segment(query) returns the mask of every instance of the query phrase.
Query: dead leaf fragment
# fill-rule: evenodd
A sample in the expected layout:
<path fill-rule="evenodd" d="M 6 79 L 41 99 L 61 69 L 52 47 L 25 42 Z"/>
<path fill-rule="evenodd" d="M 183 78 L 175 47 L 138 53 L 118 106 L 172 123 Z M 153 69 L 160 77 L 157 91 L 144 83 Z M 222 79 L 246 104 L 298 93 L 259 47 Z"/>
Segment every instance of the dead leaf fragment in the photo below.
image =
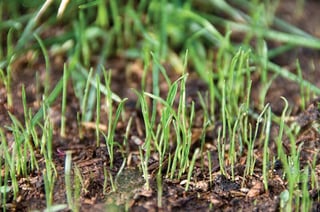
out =
<path fill-rule="evenodd" d="M 208 191 L 208 183 L 205 181 L 198 181 L 200 182 L 196 182 L 195 185 L 196 189 L 203 191 Z"/>
<path fill-rule="evenodd" d="M 255 197 L 259 195 L 264 191 L 264 187 L 262 182 L 258 181 L 253 181 L 252 183 L 253 185 L 251 189 L 249 191 L 246 196 L 249 198 L 251 198 Z"/>

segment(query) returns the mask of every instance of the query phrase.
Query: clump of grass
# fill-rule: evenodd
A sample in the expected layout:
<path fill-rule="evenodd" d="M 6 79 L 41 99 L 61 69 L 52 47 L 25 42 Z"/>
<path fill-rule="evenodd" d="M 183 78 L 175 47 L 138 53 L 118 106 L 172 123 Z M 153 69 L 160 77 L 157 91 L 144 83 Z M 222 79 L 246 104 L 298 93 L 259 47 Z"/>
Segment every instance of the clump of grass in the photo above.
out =
<path fill-rule="evenodd" d="M 144 141 L 143 146 L 139 146 L 139 152 L 141 163 L 141 167 L 143 172 L 143 176 L 146 182 L 146 188 L 148 189 L 150 188 L 149 181 L 148 166 L 148 162 L 150 157 L 151 147 L 151 141 L 152 137 L 153 127 L 150 122 L 150 116 L 149 114 L 147 102 L 145 96 L 136 92 L 138 96 L 140 104 L 141 104 L 142 113 L 144 121 L 145 127 L 145 137 Z"/>
<path fill-rule="evenodd" d="M 185 91 L 186 87 L 186 79 L 187 75 L 184 75 L 181 80 L 180 87 L 180 93 L 179 104 L 176 115 L 175 120 L 173 123 L 174 129 L 177 137 L 176 143 L 177 141 L 175 152 L 172 160 L 171 169 L 171 173 L 170 177 L 173 179 L 176 169 L 178 170 L 178 179 L 180 179 L 182 175 L 186 171 L 189 166 L 190 162 L 188 157 L 190 152 L 191 144 L 191 138 L 192 134 L 191 129 L 194 119 L 194 103 L 191 104 L 190 114 L 189 116 L 186 110 L 186 95 Z"/>
<path fill-rule="evenodd" d="M 285 106 L 279 121 L 279 134 L 276 140 L 278 155 L 283 167 L 284 171 L 284 176 L 287 181 L 288 185 L 287 189 L 281 193 L 280 197 L 281 201 L 280 207 L 284 210 L 289 210 L 301 208 L 299 209 L 304 210 L 311 208 L 311 200 L 308 192 L 306 191 L 308 186 L 307 186 L 310 176 L 308 167 L 301 168 L 300 163 L 300 154 L 302 145 L 301 143 L 298 147 L 295 142 L 295 137 L 293 129 L 288 128 L 288 127 L 285 123 L 285 119 L 288 109 L 288 103 L 286 99 L 282 98 L 285 103 Z M 290 153 L 286 155 L 282 142 L 284 132 L 289 137 L 290 143 Z"/>
<path fill-rule="evenodd" d="M 114 157 L 114 149 L 115 141 L 114 139 L 116 127 L 124 106 L 124 104 L 127 99 L 123 99 L 119 104 L 114 114 L 113 108 L 113 104 L 112 93 L 110 88 L 111 78 L 111 71 L 109 71 L 108 76 L 106 72 L 104 72 L 105 74 L 106 87 L 107 91 L 106 101 L 108 118 L 108 130 L 107 135 L 103 134 L 104 136 L 108 151 L 110 159 L 110 165 L 111 169 L 113 167 Z"/>
<path fill-rule="evenodd" d="M 43 109 L 44 113 L 43 118 L 44 116 L 44 124 L 42 127 L 42 131 L 43 133 L 41 139 L 41 149 L 40 151 L 43 156 L 45 160 L 45 170 L 43 174 L 43 176 L 45 187 L 45 191 L 47 207 L 49 207 L 49 208 L 53 206 L 53 199 L 55 182 L 57 178 L 57 173 L 54 162 L 53 161 L 53 152 L 52 148 L 53 136 L 53 126 L 51 122 L 50 118 L 47 113 L 48 109 Z M 45 104 L 43 107 L 47 107 Z"/>

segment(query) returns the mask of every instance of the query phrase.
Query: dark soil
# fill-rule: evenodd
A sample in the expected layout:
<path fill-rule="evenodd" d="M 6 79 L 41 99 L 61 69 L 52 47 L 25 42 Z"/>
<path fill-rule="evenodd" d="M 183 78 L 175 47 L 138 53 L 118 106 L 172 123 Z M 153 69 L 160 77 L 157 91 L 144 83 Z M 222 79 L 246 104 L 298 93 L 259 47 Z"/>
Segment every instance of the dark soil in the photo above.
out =
<path fill-rule="evenodd" d="M 269 190 L 265 192 L 262 181 L 262 152 L 255 152 L 257 160 L 254 175 L 244 178 L 245 158 L 240 158 L 236 168 L 234 181 L 220 174 L 216 143 L 212 143 L 216 135 L 216 129 L 212 129 L 207 132 L 207 140 L 205 147 L 211 154 L 213 166 L 212 173 L 213 183 L 209 182 L 208 165 L 202 165 L 200 160 L 196 162 L 189 191 L 185 191 L 184 181 L 188 176 L 182 176 L 180 180 L 163 179 L 163 185 L 162 206 L 158 208 L 156 175 L 157 161 L 156 155 L 152 158 L 149 166 L 151 190 L 144 189 L 144 181 L 139 166 L 139 153 L 135 138 L 142 139 L 144 130 L 141 112 L 135 107 L 137 98 L 130 88 L 139 89 L 143 67 L 140 61 L 128 61 L 119 57 L 115 57 L 106 62 L 107 69 L 111 68 L 113 72 L 112 83 L 112 90 L 120 96 L 129 98 L 125 107 L 125 118 L 118 125 L 116 131 L 116 140 L 123 141 L 128 119 L 132 117 L 133 126 L 129 136 L 129 144 L 126 151 L 130 153 L 130 159 L 126 159 L 126 168 L 117 176 L 124 160 L 121 150 L 115 151 L 115 159 L 114 166 L 111 170 L 107 148 L 103 145 L 96 147 L 95 131 L 93 127 L 88 123 L 82 127 L 84 137 L 79 138 L 79 128 L 77 124 L 77 114 L 80 110 L 78 102 L 74 94 L 72 85 L 68 91 L 67 126 L 67 137 L 60 137 L 60 99 L 55 102 L 51 108 L 50 117 L 55 125 L 53 148 L 54 152 L 53 156 L 58 175 L 54 192 L 54 204 L 66 203 L 66 196 L 64 174 L 65 153 L 68 149 L 72 151 L 73 165 L 79 169 L 83 180 L 80 202 L 82 211 L 126 210 L 135 211 L 271 211 L 277 211 L 280 203 L 279 195 L 286 187 L 286 183 L 283 179 L 281 163 L 276 161 L 270 169 Z M 307 164 L 311 162 L 314 156 L 320 149 L 320 133 L 313 128 L 313 123 L 320 121 L 319 98 L 312 101 L 305 109 L 301 109 L 301 99 L 298 85 L 285 79 L 278 77 L 272 84 L 265 101 L 270 103 L 274 113 L 281 114 L 283 107 L 283 101 L 279 98 L 283 96 L 287 98 L 292 109 L 293 121 L 303 128 L 297 141 L 297 145 L 303 143 L 301 154 L 301 164 Z M 9 110 L 22 121 L 23 117 L 23 110 L 21 100 L 21 89 L 23 84 L 26 88 L 28 105 L 34 113 L 39 109 L 39 101 L 41 97 L 37 96 L 35 84 L 35 70 L 39 70 L 40 78 L 45 70 L 44 60 L 38 59 L 31 64 L 27 54 L 15 62 L 13 83 L 14 107 L 9 109 L 6 105 L 6 92 L 4 86 L 0 85 L 0 126 L 10 126 L 11 122 L 7 112 Z M 8 194 L 6 208 L 10 211 L 28 211 L 34 209 L 44 209 L 46 205 L 42 170 L 46 168 L 40 153 L 36 152 L 40 167 L 40 171 L 35 171 L 26 178 L 19 178 L 20 191 L 17 200 L 13 202 L 13 193 Z M 303 77 L 320 87 L 320 55 L 319 51 L 302 48 L 297 48 L 281 56 L 273 59 L 276 63 L 296 73 L 295 62 L 298 57 L 303 71 Z M 306 6 L 301 15 L 296 15 L 293 8 L 294 4 L 292 0 L 282 1 L 277 15 L 320 38 L 320 1 L 306 1 Z M 191 73 L 187 85 L 188 100 L 193 100 L 197 103 L 197 92 L 206 91 L 206 84 L 198 79 L 195 74 Z M 51 56 L 50 60 L 54 61 L 51 82 L 53 86 L 62 74 L 64 60 L 59 56 Z M 200 133 L 197 134 L 202 124 L 201 120 L 203 116 L 199 102 L 196 113 L 199 120 L 195 123 L 193 149 L 197 146 L 200 139 Z M 109 181 L 104 188 L 104 168 L 114 177 L 117 189 L 113 192 Z M 313 199 L 313 211 L 320 211 L 319 191 L 309 190 Z M 253 80 L 252 102 L 258 102 L 259 94 L 259 84 Z M 320 159 L 317 155 L 316 167 L 319 180 L 320 170 Z M 167 88 L 164 82 L 160 87 L 162 95 L 166 93 Z M 11 133 L 9 130 L 5 132 L 9 142 L 13 142 Z M 174 80 L 178 78 L 178 74 L 172 74 L 170 79 Z M 101 119 L 101 125 L 107 125 L 107 119 Z M 277 134 L 277 128 L 273 127 L 273 135 Z M 106 111 L 102 111 L 102 117 L 106 117 Z M 147 82 L 149 89 L 152 82 Z M 204 164 L 208 163 L 206 156 Z M 276 155 L 275 151 L 270 153 Z"/>

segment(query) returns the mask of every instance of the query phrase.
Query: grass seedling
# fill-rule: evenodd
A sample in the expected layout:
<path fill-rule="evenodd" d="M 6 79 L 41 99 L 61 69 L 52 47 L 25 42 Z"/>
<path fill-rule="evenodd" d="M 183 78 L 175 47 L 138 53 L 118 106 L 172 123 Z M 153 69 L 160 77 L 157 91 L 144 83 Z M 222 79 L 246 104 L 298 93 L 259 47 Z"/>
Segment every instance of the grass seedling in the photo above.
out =
<path fill-rule="evenodd" d="M 211 120 L 213 120 L 211 115 L 210 115 L 212 111 L 209 112 L 207 104 L 208 105 L 209 105 L 208 101 L 204 101 L 206 100 L 204 99 L 208 100 L 208 93 L 205 93 L 205 98 L 199 93 L 201 92 L 198 92 L 198 95 L 199 101 L 203 110 L 204 115 L 202 116 L 204 117 L 203 126 L 205 129 L 210 123 L 211 125 Z M 209 103 L 211 101 L 211 97 L 210 99 Z M 206 131 L 204 128 L 204 132 Z"/>
<path fill-rule="evenodd" d="M 43 116 L 45 113 L 43 110 L 47 107 L 48 107 L 57 99 L 61 92 L 63 88 L 63 79 L 61 78 L 57 83 L 56 85 L 50 94 L 43 99 L 43 105 L 46 105 L 46 107 L 41 107 L 38 111 L 33 117 L 31 121 L 31 124 L 33 127 L 37 125 L 35 124 L 39 124 L 39 123 L 43 117 Z"/>
<path fill-rule="evenodd" d="M 286 112 L 288 109 L 288 103 L 286 99 L 282 97 L 283 101 L 285 102 L 285 106 L 281 116 L 278 137 L 276 138 L 276 142 L 278 154 L 279 159 L 280 159 L 283 166 L 285 175 L 287 180 L 288 180 L 288 196 L 289 194 L 288 200 L 285 205 L 285 210 L 292 211 L 293 201 L 295 194 L 294 192 L 296 187 L 299 182 L 300 176 L 300 169 L 299 154 L 301 146 L 301 145 L 297 148 L 295 144 L 294 139 L 289 139 L 291 140 L 291 147 L 290 156 L 287 156 L 284 151 L 284 148 L 282 143 L 282 139 L 283 133 L 285 129 L 285 122 Z M 288 130 L 286 130 L 286 133 L 288 134 L 292 133 Z M 290 138 L 290 134 L 289 137 Z"/>
<path fill-rule="evenodd" d="M 54 176 L 52 171 L 50 170 L 45 169 L 43 173 L 44 186 L 45 188 L 46 204 L 47 208 L 51 208 L 52 206 L 53 200 L 53 196 L 55 180 L 55 176 Z"/>
<path fill-rule="evenodd" d="M 93 73 L 93 69 L 91 68 L 87 77 L 86 83 L 82 97 L 80 101 L 81 101 L 81 119 L 80 123 L 87 122 L 85 121 L 90 121 L 90 117 L 87 115 L 88 107 L 88 100 L 90 85 L 90 81 L 92 77 Z M 79 137 L 81 138 L 83 137 L 83 133 L 82 126 L 80 126 L 79 131 Z"/>
<path fill-rule="evenodd" d="M 254 157 L 254 142 L 257 140 L 258 136 L 258 131 L 261 130 L 262 132 L 262 134 L 265 130 L 266 129 L 261 129 L 259 128 L 261 123 L 266 121 L 265 118 L 265 114 L 269 107 L 269 105 L 266 105 L 258 117 L 256 121 L 255 131 L 253 137 L 252 136 L 251 129 L 249 135 L 250 137 L 248 145 L 246 166 L 245 173 L 247 175 L 252 175 L 253 173 L 256 159 Z M 268 137 L 268 135 L 265 136 Z"/>
<path fill-rule="evenodd" d="M 278 157 L 282 158 L 281 157 L 285 156 L 283 150 L 282 146 L 282 142 L 285 120 L 286 112 L 288 108 L 288 103 L 287 101 L 283 96 L 282 99 L 285 103 L 285 105 L 284 109 L 282 113 L 280 125 L 279 131 L 276 141 L 277 143 Z M 285 160 L 285 158 L 282 159 Z"/>
<path fill-rule="evenodd" d="M 271 78 L 269 78 L 267 82 L 265 82 L 267 83 L 263 85 L 263 88 L 262 86 L 260 93 L 261 91 L 260 100 L 259 98 L 260 102 L 259 108 L 263 108 L 265 104 L 265 99 L 267 95 L 267 93 L 270 87 L 274 81 L 278 76 L 278 74 L 274 74 Z"/>
<path fill-rule="evenodd" d="M 25 157 L 29 157 L 30 165 L 31 170 L 34 170 L 34 168 L 39 168 L 37 163 L 33 146 L 38 147 L 40 142 L 39 141 L 36 129 L 34 128 L 36 127 L 31 124 L 32 117 L 32 113 L 31 109 L 27 107 L 27 101 L 26 94 L 24 86 L 22 88 L 22 102 L 24 113 L 24 115 L 25 129 L 23 133 L 24 135 Z"/>
<path fill-rule="evenodd" d="M 263 150 L 263 161 L 262 170 L 264 189 L 266 191 L 268 191 L 268 169 L 270 162 L 269 164 L 270 159 L 269 154 L 269 145 L 268 147 L 270 134 L 271 126 L 271 109 L 272 108 L 268 107 L 267 112 L 264 118 L 266 121 L 266 126 L 264 143 Z"/>
<path fill-rule="evenodd" d="M 14 61 L 15 57 L 13 49 L 14 49 L 13 44 L 13 29 L 11 28 L 8 33 L 7 36 L 7 56 L 6 60 L 8 63 L 7 67 L 7 71 L 6 76 L 4 81 L 7 93 L 7 105 L 9 109 L 12 109 L 13 105 L 12 93 L 11 88 L 11 74 L 12 64 Z M 2 78 L 4 78 L 3 76 Z"/>
<path fill-rule="evenodd" d="M 145 138 L 144 143 L 142 147 L 139 147 L 139 152 L 141 163 L 141 167 L 143 172 L 143 176 L 146 182 L 145 186 L 148 190 L 150 187 L 149 183 L 148 166 L 148 161 L 150 157 L 151 145 L 151 140 L 153 136 L 153 127 L 152 127 L 150 118 L 149 113 L 149 108 L 147 103 L 146 96 L 141 94 L 136 91 L 135 92 L 138 97 L 142 113 L 145 126 Z"/>
<path fill-rule="evenodd" d="M 170 170 L 171 168 L 171 173 L 170 178 L 172 179 L 175 173 L 176 169 L 178 169 L 178 180 L 181 176 L 186 170 L 189 165 L 189 155 L 191 144 L 191 138 L 192 134 L 191 129 L 194 117 L 194 103 L 192 102 L 190 109 L 190 115 L 188 118 L 186 111 L 186 98 L 185 89 L 187 74 L 185 74 L 181 77 L 180 86 L 180 91 L 179 104 L 176 115 L 175 114 L 174 119 L 172 122 L 176 137 L 176 147 L 174 155 L 172 160 Z"/>
<path fill-rule="evenodd" d="M 53 161 L 52 154 L 53 154 L 52 150 L 53 132 L 53 127 L 47 113 L 46 114 L 47 109 L 44 109 L 44 116 L 43 114 L 44 120 L 44 124 L 42 128 L 41 147 L 41 153 L 43 156 L 45 160 L 45 170 L 43 174 L 43 176 L 45 187 L 45 192 L 47 208 L 52 208 L 54 189 L 55 183 L 57 176 L 57 172 Z M 44 104 L 43 107 L 47 107 Z"/>
<path fill-rule="evenodd" d="M 11 88 L 11 65 L 14 59 L 14 56 L 12 56 L 9 63 L 7 67 L 7 70 L 5 74 L 1 68 L 0 71 L 0 81 L 5 85 L 7 97 L 7 107 L 10 109 L 12 109 L 13 105 L 12 93 Z"/>
<path fill-rule="evenodd" d="M 235 141 L 236 142 L 237 131 L 239 122 L 239 118 L 237 118 L 235 122 L 231 132 L 230 134 L 231 136 L 230 141 L 230 145 L 228 155 L 228 159 L 230 162 L 231 176 L 233 181 L 235 178 L 234 171 L 235 165 L 237 158 L 236 145 Z M 229 120 L 233 119 L 228 115 L 227 114 L 227 119 Z"/>
<path fill-rule="evenodd" d="M 303 211 L 310 211 L 312 208 L 312 203 L 310 199 L 310 195 L 308 190 L 309 170 L 307 166 L 306 168 L 305 166 L 304 171 L 301 175 L 302 191 L 301 191 L 302 193 L 300 210 Z"/>
<path fill-rule="evenodd" d="M 11 164 L 14 166 L 15 170 L 15 174 L 20 175 L 26 176 L 28 172 L 27 171 L 27 163 L 28 159 L 26 157 L 26 151 L 24 143 L 24 139 L 20 139 L 23 137 L 23 130 L 24 128 L 17 118 L 11 114 L 9 114 L 10 117 L 12 122 L 12 126 L 11 128 L 15 142 L 13 145 L 12 154 L 13 163 Z"/>
<path fill-rule="evenodd" d="M 151 135 L 154 141 L 154 146 L 155 150 L 157 150 L 159 158 L 159 164 L 157 176 L 157 183 L 160 187 L 161 184 L 162 172 L 163 159 L 164 160 L 166 154 L 168 154 L 168 150 L 170 139 L 170 128 L 173 123 L 173 121 L 177 115 L 173 108 L 173 104 L 178 90 L 178 84 L 184 77 L 180 78 L 173 83 L 171 83 L 168 77 L 165 72 L 164 68 L 158 64 L 161 72 L 167 80 L 169 88 L 168 94 L 166 100 L 164 100 L 158 96 L 149 93 L 145 93 L 145 95 L 150 97 L 157 101 L 158 103 L 163 105 L 161 113 L 160 123 L 158 125 L 155 135 L 152 133 Z M 145 97 L 140 94 L 137 94 L 143 103 L 142 102 L 141 107 L 146 107 Z M 148 175 L 147 170 L 147 163 L 144 163 L 142 166 L 145 178 Z M 163 189 L 159 188 L 158 193 L 158 204 L 161 204 L 162 190 Z M 140 147 L 140 153 L 141 161 L 145 161 L 142 150 Z M 168 167 L 170 167 L 170 166 L 174 169 L 175 166 L 172 166 L 170 161 Z M 147 121 L 149 116 L 147 112 L 145 115 Z M 147 126 L 152 126 L 148 121 Z M 170 170 L 167 168 L 167 172 Z M 174 170 L 171 172 L 174 173 Z"/>
<path fill-rule="evenodd" d="M 110 181 L 111 187 L 112 192 L 115 192 L 117 189 L 117 187 L 115 183 L 114 184 L 114 180 L 111 172 L 109 170 L 108 173 Z"/>
<path fill-rule="evenodd" d="M 269 86 L 268 80 L 269 82 L 268 75 L 267 64 L 269 59 L 268 58 L 268 51 L 266 42 L 263 40 L 259 42 L 258 43 L 258 49 L 257 51 L 259 55 L 261 58 L 261 63 L 260 67 L 261 71 L 261 83 L 263 86 L 262 90 L 267 90 L 267 89 Z M 265 97 L 264 95 L 260 95 L 260 107 L 263 108 Z"/>
<path fill-rule="evenodd" d="M 281 120 L 279 128 L 279 132 L 277 137 L 276 140 L 278 157 L 279 157 L 282 163 L 286 174 L 289 174 L 288 179 L 288 180 L 292 179 L 290 175 L 290 169 L 288 160 L 287 156 L 284 151 L 284 149 L 282 145 L 282 140 L 284 128 L 286 112 L 288 108 L 288 103 L 286 99 L 284 98 L 281 99 L 285 102 L 285 106 L 284 109 L 282 113 Z M 284 191 L 286 192 L 282 192 L 282 198 L 280 197 L 281 198 L 283 203 L 281 206 L 282 208 L 286 208 L 286 210 L 291 211 L 292 199 L 292 193 L 287 190 Z M 292 186 L 292 181 L 291 184 Z"/>
<path fill-rule="evenodd" d="M 110 159 L 110 168 L 114 167 L 113 166 L 114 156 L 114 138 L 116 127 L 124 106 L 124 104 L 127 99 L 123 99 L 119 104 L 115 113 L 115 115 L 113 111 L 113 103 L 112 94 L 110 86 L 111 78 L 111 70 L 108 75 L 106 74 L 108 73 L 104 72 L 104 77 L 105 77 L 107 93 L 106 100 L 107 109 L 108 121 L 108 131 L 106 136 L 103 132 L 103 134 L 107 147 Z"/>
<path fill-rule="evenodd" d="M 204 157 L 204 151 L 203 151 L 205 143 L 206 137 L 207 128 L 210 127 L 211 121 L 212 116 L 209 115 L 209 113 L 207 105 L 201 94 L 198 91 L 198 95 L 199 101 L 203 110 L 203 124 L 202 131 L 200 139 L 201 141 L 201 145 L 200 154 L 202 155 L 201 160 L 201 166 L 203 169 Z M 206 94 L 208 94 L 207 92 Z"/>
<path fill-rule="evenodd" d="M 4 191 L 6 191 L 9 189 L 8 183 L 9 181 L 9 177 L 10 175 L 11 187 L 11 188 L 13 192 L 14 199 L 16 199 L 19 190 L 17 178 L 16 163 L 16 157 L 15 150 L 12 150 L 12 152 L 9 151 L 8 144 L 5 136 L 4 135 L 2 128 L 1 130 L 1 141 L 2 141 L 1 145 L 2 153 L 3 151 L 5 157 L 4 166 L 5 173 L 4 176 Z M 6 203 L 6 199 L 7 195 L 6 196 L 7 191 L 3 195 L 3 202 Z"/>
<path fill-rule="evenodd" d="M 245 91 L 245 87 L 246 83 L 242 83 L 245 82 L 245 76 L 248 75 L 249 71 L 249 66 L 248 62 L 250 53 L 250 51 L 245 51 L 241 49 L 236 52 L 235 56 L 231 59 L 231 64 L 225 68 L 225 76 L 223 76 L 226 81 L 226 92 L 227 110 L 231 117 L 233 117 L 237 115 L 238 110 L 240 102 L 244 97 Z"/>
<path fill-rule="evenodd" d="M 96 101 L 96 131 L 95 129 L 96 133 L 96 145 L 97 147 L 100 146 L 100 128 L 99 130 L 100 120 L 101 104 L 101 99 L 100 82 L 100 77 L 98 76 L 96 76 L 97 89 L 96 90 L 97 94 L 95 95 L 97 96 Z"/>
<path fill-rule="evenodd" d="M 173 110 L 173 106 L 174 102 L 177 92 L 179 79 L 173 83 L 167 81 L 169 86 L 169 89 L 168 94 L 166 100 L 164 100 L 159 97 L 155 96 L 151 94 L 145 93 L 147 95 L 154 99 L 155 99 L 160 103 L 158 104 L 163 104 L 162 114 L 156 132 L 153 139 L 154 141 L 154 147 L 157 152 L 159 156 L 159 167 L 158 174 L 161 175 L 163 161 L 168 151 L 170 139 L 170 135 L 172 122 L 175 115 L 175 111 Z"/>
<path fill-rule="evenodd" d="M 93 69 L 91 68 L 87 77 L 87 79 L 85 88 L 82 101 L 81 105 L 82 121 L 82 122 L 89 121 L 90 121 L 89 117 L 87 115 L 88 108 L 87 110 L 88 103 L 88 99 L 90 86 L 90 81 L 92 77 L 93 73 Z M 80 137 L 82 137 L 81 135 Z"/>
<path fill-rule="evenodd" d="M 191 144 L 191 138 L 192 134 L 191 129 L 194 117 L 194 102 L 192 102 L 190 110 L 190 117 L 187 117 L 186 108 L 186 95 L 185 91 L 186 87 L 186 83 L 187 75 L 184 75 L 181 81 L 180 88 L 180 96 L 177 116 L 177 121 L 179 129 L 176 135 L 178 136 L 178 133 L 180 130 L 181 134 L 181 140 L 180 147 L 177 146 L 177 148 L 181 148 L 180 153 L 179 153 L 181 157 L 179 160 L 179 166 L 180 166 L 178 178 L 182 177 L 181 176 L 186 170 L 189 165 L 189 156 Z"/>
<path fill-rule="evenodd" d="M 251 137 L 252 133 L 252 126 L 249 122 L 250 101 L 250 95 L 252 82 L 250 81 L 249 80 L 247 91 L 246 99 L 245 103 L 241 105 L 239 113 L 240 119 L 239 124 L 240 132 L 239 146 L 239 152 L 242 154 L 244 147 L 243 145 L 244 143 L 248 145 L 249 143 L 249 138 Z M 250 77 L 247 78 L 250 79 Z"/>
<path fill-rule="evenodd" d="M 71 179 L 71 175 L 72 157 L 72 153 L 71 151 L 67 151 L 66 153 L 65 164 L 65 183 L 66 191 L 67 201 L 69 209 L 73 210 L 74 208 L 74 200 L 72 194 L 73 187 L 72 184 Z"/>
<path fill-rule="evenodd" d="M 34 168 L 39 168 L 36 159 L 33 147 L 35 145 L 36 147 L 40 143 L 36 132 L 35 127 L 31 122 L 31 113 L 30 109 L 28 109 L 26 101 L 26 93 L 24 87 L 22 89 L 22 100 L 24 112 L 25 123 L 25 127 L 21 124 L 15 116 L 9 113 L 12 123 L 11 127 L 9 129 L 12 131 L 14 140 L 15 141 L 12 146 L 12 150 L 9 151 L 5 141 L 5 137 L 2 137 L 3 141 L 2 148 L 6 153 L 5 158 L 5 162 L 8 166 L 7 170 L 10 175 L 15 199 L 18 191 L 17 176 L 27 176 L 30 171 L 36 169 Z M 46 123 L 43 132 L 42 143 L 48 144 L 47 149 L 43 150 L 44 147 L 41 147 L 43 151 L 46 162 L 46 169 L 47 171 L 46 176 L 49 176 L 51 179 L 52 174 L 48 174 L 48 170 L 52 168 L 52 157 L 51 159 L 52 152 L 51 148 L 52 134 L 52 127 L 46 127 L 47 125 Z M 35 144 L 31 144 L 31 137 L 34 143 Z M 48 155 L 47 157 L 46 152 Z"/>
<path fill-rule="evenodd" d="M 45 60 L 45 68 L 46 72 L 45 72 L 44 89 L 44 94 L 46 97 L 49 93 L 50 85 L 50 78 L 51 72 L 49 54 L 48 56 L 48 51 L 47 51 L 43 42 L 37 34 L 34 34 L 34 36 L 39 44 Z"/>
<path fill-rule="evenodd" d="M 219 128 L 218 131 L 217 145 L 218 147 L 218 156 L 219 162 L 220 172 L 222 175 L 226 175 L 225 166 L 225 141 L 222 137 L 221 139 L 221 128 Z"/>
<path fill-rule="evenodd" d="M 126 163 L 126 159 L 125 158 L 122 162 L 121 166 L 118 171 L 116 175 L 115 181 L 118 183 L 118 180 L 125 167 Z"/>
<path fill-rule="evenodd" d="M 66 64 L 64 64 L 63 81 L 62 95 L 61 112 L 61 124 L 60 133 L 61 137 L 65 137 L 66 135 L 65 131 L 66 123 L 66 118 L 65 114 L 66 112 L 67 94 L 67 89 L 68 75 L 68 67 L 67 69 Z"/>
<path fill-rule="evenodd" d="M 82 77 L 81 79 L 77 79 L 76 82 L 80 81 L 80 83 L 83 82 L 83 79 L 88 80 L 89 80 L 90 85 L 94 87 L 96 90 L 97 86 L 96 79 L 92 77 L 92 74 L 88 73 L 86 69 L 80 64 L 76 64 L 76 67 L 81 74 L 82 75 L 77 75 Z M 100 83 L 100 92 L 106 96 L 107 96 L 110 89 L 106 88 L 103 84 Z M 112 100 L 119 103 L 120 101 L 121 103 L 121 98 L 114 93 L 113 92 L 109 95 L 111 95 Z M 106 71 L 103 66 L 98 66 L 99 70 L 99 72 L 101 68 L 103 72 L 107 72 Z M 82 97 L 81 97 L 82 99 L 84 98 Z M 110 69 L 109 71 L 111 71 Z M 76 73 L 78 73 L 77 71 Z M 105 76 L 104 78 L 106 78 Z M 91 69 L 90 70 L 91 72 Z M 81 101 L 82 103 L 82 100 Z"/>
<path fill-rule="evenodd" d="M 125 133 L 123 143 L 123 145 L 125 149 L 125 154 L 128 155 L 129 155 L 129 145 L 128 140 L 131 129 L 132 122 L 133 118 L 131 116 L 128 121 L 128 122 Z"/>
<path fill-rule="evenodd" d="M 1 142 L 0 151 L 4 156 L 4 162 L 2 163 L 2 157 L 0 157 L 0 164 L 3 164 L 4 169 L 3 170 L 3 174 L 1 174 L 0 179 L 0 187 L 1 193 L 0 191 L 1 205 L 2 205 L 4 210 L 6 210 L 7 195 L 8 191 L 9 193 L 12 189 L 16 198 L 18 190 L 18 185 L 15 173 L 15 170 L 10 170 L 12 166 L 13 160 L 12 162 L 12 158 L 10 155 L 7 143 L 7 141 L 2 128 L 0 128 L 0 136 Z M 9 175 L 11 175 L 11 187 L 9 186 L 8 181 Z"/>
<path fill-rule="evenodd" d="M 145 181 L 145 186 L 146 190 L 149 190 L 150 188 L 149 178 L 148 167 L 148 161 L 149 157 L 146 152 L 145 154 L 144 151 L 139 145 L 139 152 L 141 168 L 143 173 L 143 178 L 144 178 L 146 182 Z"/>
<path fill-rule="evenodd" d="M 179 134 L 175 134 L 177 135 L 176 142 L 176 147 L 171 164 L 171 170 L 170 179 L 173 179 L 176 169 L 177 169 L 179 157 L 181 157 L 180 149 L 181 147 L 181 136 L 180 138 Z M 173 123 L 174 129 L 176 133 L 180 133 L 179 129 L 176 122 L 177 121 L 173 121 Z"/>
<path fill-rule="evenodd" d="M 223 167 L 225 166 L 224 157 L 225 148 L 226 136 L 227 126 L 226 107 L 226 93 L 225 80 L 224 83 L 222 85 L 222 97 L 221 108 L 222 126 L 222 130 L 220 130 L 221 128 L 218 130 L 218 150 L 219 156 L 220 172 L 224 175 L 226 174 Z"/>
<path fill-rule="evenodd" d="M 305 87 L 300 85 L 300 84 L 299 82 L 300 87 L 300 91 L 301 101 L 300 101 L 302 111 L 303 110 L 307 109 L 306 108 L 307 103 L 310 101 L 310 92 L 306 92 L 309 91 L 310 91 L 305 85 Z M 298 75 L 298 76 L 300 79 L 301 82 L 303 79 L 302 72 L 300 64 L 298 60 L 296 60 L 296 64 Z"/>
<path fill-rule="evenodd" d="M 189 171 L 188 172 L 186 185 L 185 187 L 185 191 L 188 191 L 191 178 L 192 173 L 194 168 L 195 162 L 197 158 L 200 151 L 198 148 L 197 148 L 194 153 L 192 158 L 191 163 L 189 167 Z"/>

